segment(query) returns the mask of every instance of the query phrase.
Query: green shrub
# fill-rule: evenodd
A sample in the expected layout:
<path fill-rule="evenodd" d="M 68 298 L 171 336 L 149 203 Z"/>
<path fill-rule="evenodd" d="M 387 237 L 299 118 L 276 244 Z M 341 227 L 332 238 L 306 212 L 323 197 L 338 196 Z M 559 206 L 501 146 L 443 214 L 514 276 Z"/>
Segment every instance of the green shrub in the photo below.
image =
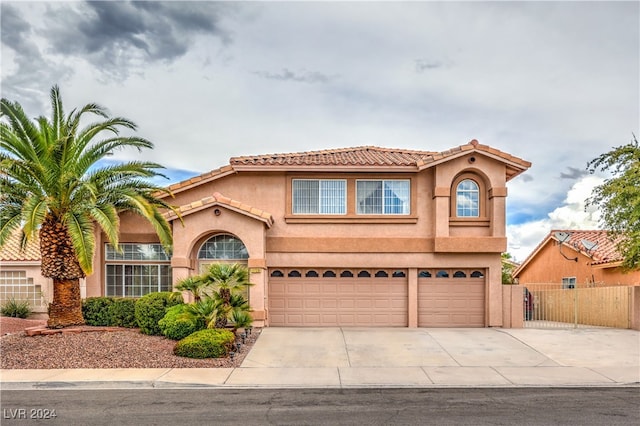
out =
<path fill-rule="evenodd" d="M 166 314 L 158 323 L 160 329 L 163 335 L 172 340 L 180 340 L 197 331 L 204 329 L 205 325 L 203 320 L 189 313 L 187 304 L 180 304 L 172 307 L 168 309 Z"/>
<path fill-rule="evenodd" d="M 135 306 L 137 302 L 137 299 L 129 298 L 113 298 L 111 303 L 107 308 L 107 313 L 109 320 L 109 325 L 114 326 L 130 328 L 138 327 L 135 316 Z"/>
<path fill-rule="evenodd" d="M 182 297 L 180 293 L 166 292 L 153 292 L 142 297 L 135 303 L 135 318 L 139 328 L 143 334 L 154 335 L 161 335 L 162 333 L 158 325 L 158 323 L 165 315 L 168 308 L 183 303 Z"/>
<path fill-rule="evenodd" d="M 0 314 L 7 317 L 26 318 L 31 314 L 31 307 L 27 301 L 17 301 L 13 298 L 9 298 L 0 308 Z"/>
<path fill-rule="evenodd" d="M 226 356 L 230 351 L 235 340 L 234 332 L 224 329 L 205 329 L 194 333 L 177 342 L 174 348 L 174 354 L 178 356 L 193 358 L 218 358 Z"/>
<path fill-rule="evenodd" d="M 83 300 L 82 305 L 82 314 L 86 324 L 92 326 L 110 326 L 110 319 L 108 309 L 113 303 L 113 298 L 109 297 L 91 297 Z"/>

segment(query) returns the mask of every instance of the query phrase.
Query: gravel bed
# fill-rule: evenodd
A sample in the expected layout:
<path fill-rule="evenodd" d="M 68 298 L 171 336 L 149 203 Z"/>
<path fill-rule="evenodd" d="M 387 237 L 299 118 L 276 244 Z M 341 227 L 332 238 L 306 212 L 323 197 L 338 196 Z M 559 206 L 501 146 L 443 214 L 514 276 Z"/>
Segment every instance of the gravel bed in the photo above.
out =
<path fill-rule="evenodd" d="M 136 329 L 122 329 L 118 331 L 104 332 L 63 333 L 51 335 L 27 337 L 23 332 L 3 335 L 0 339 L 0 369 L 62 369 L 85 368 L 215 368 L 238 367 L 255 342 L 261 330 L 255 327 L 235 356 L 226 358 L 196 359 L 180 357 L 173 354 L 174 341 L 160 336 L 150 336 L 142 334 Z M 33 324 L 25 324 L 21 329 L 31 326 Z M 2 327 L 3 334 L 8 328 Z"/>

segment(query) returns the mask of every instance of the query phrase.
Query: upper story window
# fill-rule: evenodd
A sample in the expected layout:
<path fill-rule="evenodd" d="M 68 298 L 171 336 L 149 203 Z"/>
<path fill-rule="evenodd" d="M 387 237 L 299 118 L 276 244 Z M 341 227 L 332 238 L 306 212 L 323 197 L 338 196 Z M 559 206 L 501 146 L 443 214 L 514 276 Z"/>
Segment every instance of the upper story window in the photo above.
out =
<path fill-rule="evenodd" d="M 478 184 L 474 181 L 470 179 L 464 179 L 457 185 L 456 194 L 456 217 L 480 217 L 480 192 Z"/>
<path fill-rule="evenodd" d="M 357 214 L 365 214 L 406 215 L 410 214 L 410 180 L 358 180 L 356 183 L 356 200 Z"/>
<path fill-rule="evenodd" d="M 292 214 L 346 214 L 346 180 L 293 179 L 292 184 L 293 195 L 292 200 Z"/>

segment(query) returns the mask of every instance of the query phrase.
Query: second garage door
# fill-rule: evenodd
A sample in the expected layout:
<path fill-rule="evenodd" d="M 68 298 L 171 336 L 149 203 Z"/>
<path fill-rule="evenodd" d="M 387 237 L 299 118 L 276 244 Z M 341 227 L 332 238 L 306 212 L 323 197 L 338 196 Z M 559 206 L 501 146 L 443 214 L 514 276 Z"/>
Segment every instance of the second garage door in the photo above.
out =
<path fill-rule="evenodd" d="M 434 269 L 432 270 L 420 270 L 418 278 L 418 326 L 423 327 L 485 327 L 485 275 L 482 270 L 456 269 Z"/>
<path fill-rule="evenodd" d="M 269 322 L 270 326 L 392 326 L 407 327 L 407 270 L 335 269 L 290 269 L 282 268 L 269 270 L 269 288 L 268 292 Z"/>

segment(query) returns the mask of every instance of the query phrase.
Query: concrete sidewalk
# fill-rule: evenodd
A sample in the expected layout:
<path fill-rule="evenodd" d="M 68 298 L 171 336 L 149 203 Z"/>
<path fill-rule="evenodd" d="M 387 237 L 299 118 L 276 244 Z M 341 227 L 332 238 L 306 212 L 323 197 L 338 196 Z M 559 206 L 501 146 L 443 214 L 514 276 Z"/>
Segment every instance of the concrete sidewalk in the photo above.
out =
<path fill-rule="evenodd" d="M 187 388 L 198 387 L 243 388 L 286 388 L 441 387 L 640 386 L 640 331 L 609 329 L 548 330 L 532 329 L 407 329 L 385 328 L 265 328 L 240 368 L 202 369 L 105 369 L 41 370 L 0 370 L 0 384 L 3 389 Z"/>

